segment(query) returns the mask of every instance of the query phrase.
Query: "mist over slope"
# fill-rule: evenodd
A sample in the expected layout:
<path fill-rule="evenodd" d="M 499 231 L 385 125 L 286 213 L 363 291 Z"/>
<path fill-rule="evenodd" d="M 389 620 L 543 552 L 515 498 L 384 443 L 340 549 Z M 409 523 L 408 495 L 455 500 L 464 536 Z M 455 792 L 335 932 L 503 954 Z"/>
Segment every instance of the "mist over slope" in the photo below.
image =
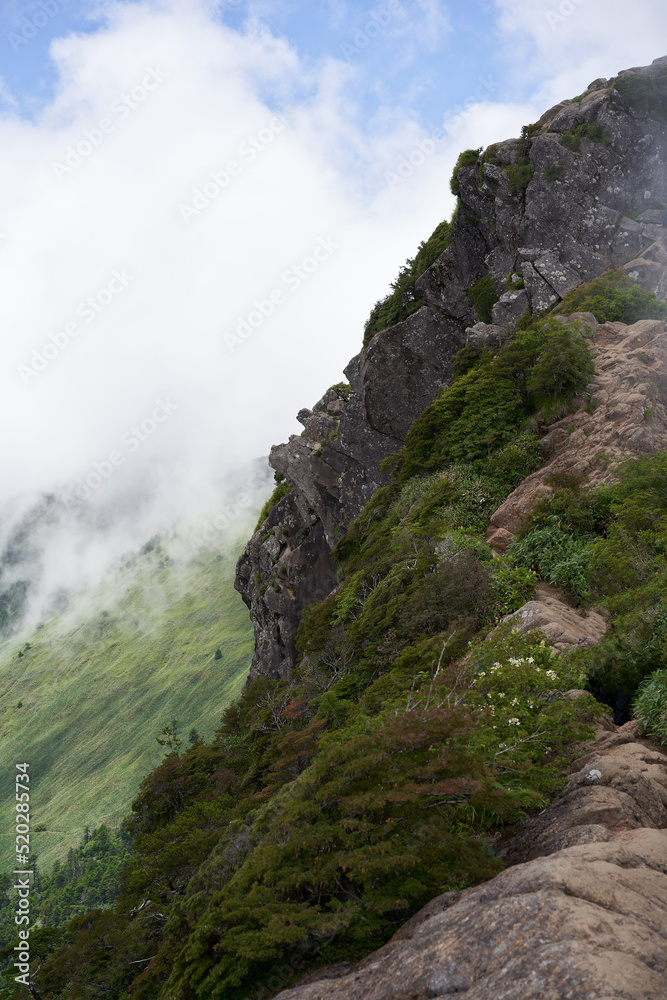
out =
<path fill-rule="evenodd" d="M 179 483 L 156 483 L 149 471 L 129 492 L 96 492 L 105 481 L 98 472 L 71 482 L 60 492 L 21 494 L 0 504 L 0 640 L 30 630 L 68 606 L 69 593 L 99 585 L 124 554 L 138 551 L 153 535 L 171 535 L 177 523 L 181 559 L 191 556 L 201 545 L 220 546 L 251 522 L 264 501 L 272 480 L 265 460 L 259 458 L 218 477 L 200 490 L 196 502 L 184 503 Z"/>
<path fill-rule="evenodd" d="M 200 535 L 171 533 L 162 539 L 156 537 L 112 568 L 95 588 L 61 595 L 60 610 L 31 630 L 26 628 L 0 646 L 0 747 L 4 761 L 25 760 L 30 763 L 33 825 L 47 828 L 33 835 L 33 846 L 45 870 L 80 840 L 84 826 L 115 825 L 127 814 L 141 778 L 160 761 L 164 751 L 156 742 L 162 728 L 176 720 L 185 747 L 193 733 L 210 740 L 226 704 L 241 692 L 252 653 L 252 632 L 244 606 L 233 590 L 234 563 L 243 537 L 257 512 L 255 504 L 216 538 L 214 524 L 200 525 Z M 9 858 L 10 802 L 2 807 L 1 851 Z"/>

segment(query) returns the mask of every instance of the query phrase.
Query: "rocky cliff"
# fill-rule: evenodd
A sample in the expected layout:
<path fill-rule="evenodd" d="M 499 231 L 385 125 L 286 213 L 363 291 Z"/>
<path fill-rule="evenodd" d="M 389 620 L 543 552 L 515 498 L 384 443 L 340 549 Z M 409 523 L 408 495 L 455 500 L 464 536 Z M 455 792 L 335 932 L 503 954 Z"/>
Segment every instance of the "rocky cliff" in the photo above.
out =
<path fill-rule="evenodd" d="M 350 387 L 335 387 L 297 416 L 305 431 L 271 450 L 270 463 L 291 486 L 291 492 L 276 505 L 250 541 L 238 565 L 236 586 L 249 608 L 257 637 L 250 676 L 287 677 L 295 664 L 295 632 L 304 607 L 325 597 L 338 584 L 330 553 L 336 541 L 383 481 L 381 461 L 399 449 L 413 423 L 451 376 L 451 357 L 469 341 L 504 331 L 528 310 L 537 313 L 556 304 L 570 289 L 613 268 L 622 267 L 645 289 L 667 296 L 662 205 L 667 203 L 667 108 L 663 94 L 667 69 L 667 56 L 648 67 L 626 70 L 612 80 L 595 80 L 584 94 L 551 108 L 519 137 L 495 144 L 479 155 L 463 156 L 453 182 L 459 198 L 448 247 L 417 281 L 415 293 L 421 306 L 404 321 L 376 333 L 345 369 Z"/>

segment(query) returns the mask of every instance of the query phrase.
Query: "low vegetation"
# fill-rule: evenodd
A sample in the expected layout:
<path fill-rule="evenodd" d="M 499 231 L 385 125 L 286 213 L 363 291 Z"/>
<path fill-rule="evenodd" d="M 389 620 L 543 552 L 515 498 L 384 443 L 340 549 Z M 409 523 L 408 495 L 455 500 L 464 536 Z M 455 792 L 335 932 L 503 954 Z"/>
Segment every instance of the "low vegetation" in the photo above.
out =
<path fill-rule="evenodd" d="M 393 290 L 386 298 L 376 303 L 364 327 L 364 344 L 368 343 L 376 333 L 405 319 L 420 307 L 421 303 L 415 284 L 417 280 L 449 246 L 452 238 L 451 233 L 454 220 L 450 222 L 444 221 L 438 225 L 427 241 L 421 243 L 414 258 L 409 258 L 401 269 L 398 276 L 391 286 Z"/>
<path fill-rule="evenodd" d="M 235 553 L 203 552 L 172 563 L 166 544 L 155 543 L 147 552 L 128 558 L 98 589 L 71 599 L 69 608 L 27 637 L 5 644 L 0 661 L 0 720 L 4 761 L 20 760 L 30 747 L 31 798 L 35 824 L 47 828 L 32 835 L 45 871 L 79 842 L 84 826 L 117 825 L 128 811 L 141 778 L 160 761 L 161 752 L 154 739 L 165 724 L 177 719 L 186 735 L 194 724 L 209 739 L 219 723 L 221 705 L 239 695 L 252 654 L 253 634 L 248 617 L 233 588 Z M 0 849 L 4 860 L 11 856 L 11 804 L 5 796 L 1 810 Z M 216 689 L 216 704 L 211 703 L 210 690 Z M 66 758 L 67 780 L 62 779 Z"/>
<path fill-rule="evenodd" d="M 602 605 L 610 618 L 610 628 L 603 641 L 592 650 L 576 655 L 596 695 L 616 710 L 618 722 L 629 719 L 631 702 L 642 681 L 667 665 L 667 610 L 663 601 L 667 582 L 667 453 L 659 452 L 651 458 L 638 458 L 624 466 L 617 484 L 586 491 L 575 482 L 559 486 L 551 499 L 541 501 L 522 526 L 520 539 L 509 549 L 514 564 L 534 569 L 551 582 L 569 590 L 581 603 Z"/>
<path fill-rule="evenodd" d="M 194 738 L 184 750 L 173 725 L 162 728 L 162 760 L 145 776 L 123 832 L 130 847 L 115 906 L 97 896 L 98 906 L 37 939 L 41 1000 L 242 1000 L 273 995 L 318 966 L 360 958 L 381 944 L 434 895 L 487 880 L 503 867 L 494 850 L 498 830 L 550 801 L 604 702 L 627 714 L 634 699 L 648 732 L 664 734 L 667 663 L 667 452 L 625 464 L 615 485 L 588 491 L 571 476 L 553 482 L 555 494 L 535 507 L 506 559 L 495 558 L 483 537 L 490 515 L 522 480 L 544 462 L 539 440 L 552 422 L 572 409 L 595 372 L 584 327 L 552 315 L 522 320 L 513 336 L 499 347 L 465 347 L 453 361 L 454 378 L 415 423 L 402 450 L 386 462 L 389 483 L 376 493 L 333 551 L 341 583 L 327 599 L 304 610 L 297 638 L 299 664 L 290 679 L 257 678 L 227 707 L 211 739 Z M 503 619 L 529 599 L 539 578 L 555 583 L 583 606 L 598 604 L 611 620 L 608 635 L 594 650 L 555 655 L 540 632 L 517 633 Z M 570 294 L 561 311 L 590 310 L 600 321 L 661 315 L 663 307 L 615 272 Z M 449 243 L 451 226 L 444 222 L 402 270 L 390 296 L 375 307 L 366 328 L 366 340 L 419 307 L 415 281 Z M 526 129 L 515 165 L 505 168 L 518 196 L 529 182 L 531 129 Z M 478 288 L 479 315 L 492 298 L 488 282 Z M 22 998 L 7 974 L 3 1000 Z M 280 480 L 262 518 L 288 489 Z M 467 151 L 457 168 L 476 164 L 480 151 Z M 586 686 L 589 695 L 572 700 L 564 692 Z"/>
<path fill-rule="evenodd" d="M 276 485 L 272 494 L 264 504 L 259 515 L 255 528 L 255 533 L 259 530 L 270 512 L 281 500 L 291 492 L 291 488 L 282 473 L 276 472 L 274 475 Z"/>
<path fill-rule="evenodd" d="M 560 145 L 574 152 L 579 152 L 581 148 L 581 141 L 584 139 L 601 144 L 605 146 L 611 146 L 612 141 L 612 137 L 602 126 L 594 124 L 582 123 L 577 125 L 571 130 L 564 132 L 559 141 Z"/>
<path fill-rule="evenodd" d="M 655 318 L 663 320 L 667 319 L 667 304 L 658 300 L 653 294 L 644 291 L 620 269 L 607 272 L 591 282 L 580 285 L 568 292 L 556 310 L 557 314 L 568 316 L 575 312 L 586 311 L 591 312 L 600 323 L 616 321 L 631 325 L 641 319 Z"/>
<path fill-rule="evenodd" d="M 502 866 L 492 851 L 494 829 L 547 802 L 596 710 L 593 698 L 576 703 L 553 694 L 586 682 L 582 663 L 552 654 L 540 633 L 519 637 L 500 621 L 530 597 L 538 575 L 531 567 L 495 559 L 481 537 L 491 512 L 541 460 L 536 415 L 565 405 L 590 377 L 590 357 L 580 328 L 542 319 L 497 351 L 465 349 L 456 359 L 457 377 L 427 412 L 394 462 L 391 484 L 378 492 L 335 549 L 342 582 L 336 593 L 304 614 L 299 632 L 300 665 L 288 681 L 255 680 L 226 712 L 212 742 L 195 741 L 187 751 L 167 743 L 165 759 L 144 781 L 126 829 L 133 845 L 116 906 L 77 916 L 39 973 L 40 989 L 48 999 L 87 1000 L 112 994 L 120 998 L 239 998 L 278 975 L 285 985 L 298 971 L 343 958 L 360 957 L 379 944 L 434 894 L 487 879 Z"/>
<path fill-rule="evenodd" d="M 629 73 L 617 78 L 614 82 L 615 89 L 619 92 L 628 105 L 641 113 L 647 114 L 667 124 L 667 66 L 663 65 L 659 67 L 654 75 Z"/>

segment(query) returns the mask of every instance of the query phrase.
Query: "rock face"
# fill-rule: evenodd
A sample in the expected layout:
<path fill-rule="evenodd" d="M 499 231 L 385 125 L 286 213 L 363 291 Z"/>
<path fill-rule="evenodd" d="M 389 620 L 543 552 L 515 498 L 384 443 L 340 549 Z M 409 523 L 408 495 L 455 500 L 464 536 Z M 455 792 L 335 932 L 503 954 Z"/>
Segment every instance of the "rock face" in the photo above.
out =
<path fill-rule="evenodd" d="M 582 759 L 563 792 L 505 849 L 507 859 L 520 861 L 483 886 L 439 896 L 413 917 L 386 945 L 353 968 L 330 969 L 326 977 L 279 993 L 280 1000 L 418 1000 L 455 995 L 471 1000 L 593 1000 L 660 1000 L 667 996 L 667 756 L 636 741 L 634 722 L 617 730 L 610 722 Z"/>
<path fill-rule="evenodd" d="M 622 460 L 650 454 L 667 446 L 667 332 L 663 321 L 645 320 L 628 327 L 621 323 L 598 324 L 591 314 L 576 314 L 568 319 L 580 318 L 593 330 L 591 342 L 595 359 L 596 373 L 576 411 L 552 425 L 542 445 L 549 460 L 540 470 L 526 478 L 492 516 L 487 541 L 502 552 L 511 541 L 519 525 L 538 500 L 553 493 L 553 477 L 561 473 L 578 476 L 588 487 L 610 482 Z"/>
<path fill-rule="evenodd" d="M 337 585 L 328 552 L 382 482 L 381 461 L 399 449 L 412 423 L 451 377 L 451 358 L 486 317 L 477 315 L 470 291 L 483 278 L 490 279 L 498 300 L 493 309 L 493 322 L 502 331 L 528 308 L 537 311 L 555 304 L 571 288 L 614 267 L 625 267 L 643 287 L 667 294 L 667 251 L 663 242 L 662 215 L 650 206 L 667 200 L 667 127 L 660 121 L 629 107 L 612 81 L 595 81 L 581 99 L 566 101 L 551 109 L 521 138 L 493 145 L 476 164 L 460 168 L 458 176 L 460 206 L 453 224 L 451 244 L 417 281 L 415 290 L 422 307 L 403 322 L 377 333 L 345 370 L 352 393 L 330 390 L 312 409 L 299 412 L 305 433 L 271 450 L 271 465 L 285 476 L 293 489 L 252 539 L 240 561 L 236 585 L 250 609 L 256 632 L 256 651 L 250 675 L 287 676 L 295 663 L 294 638 L 303 607 Z M 629 415 L 649 397 L 628 385 L 625 406 Z M 648 447 L 650 437 L 659 440 L 658 425 L 647 420 L 642 430 L 646 445 L 633 438 L 632 448 Z M 667 58 L 635 72 L 649 75 L 658 71 Z M 506 289 L 510 275 L 521 277 L 525 287 Z M 601 338 L 622 339 L 609 323 Z M 646 364 L 640 384 L 651 382 Z M 563 445 L 552 437 L 554 452 Z M 616 378 L 612 363 L 606 377 Z M 653 353 L 655 334 L 646 353 Z M 619 451 L 628 443 L 620 436 Z"/>
<path fill-rule="evenodd" d="M 515 631 L 528 632 L 534 629 L 540 629 L 547 639 L 549 644 L 559 652 L 588 648 L 600 642 L 607 630 L 608 624 L 606 618 L 595 610 L 585 611 L 570 607 L 557 597 L 538 593 L 537 599 L 528 602 L 515 612 L 507 616 L 503 621 L 510 621 Z"/>

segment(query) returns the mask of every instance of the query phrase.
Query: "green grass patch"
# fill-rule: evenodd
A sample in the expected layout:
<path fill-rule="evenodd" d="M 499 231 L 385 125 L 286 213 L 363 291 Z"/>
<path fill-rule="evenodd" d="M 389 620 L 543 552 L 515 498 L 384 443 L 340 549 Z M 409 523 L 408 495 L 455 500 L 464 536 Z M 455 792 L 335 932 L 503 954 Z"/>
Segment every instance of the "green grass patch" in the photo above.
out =
<path fill-rule="evenodd" d="M 618 321 L 630 325 L 642 319 L 667 319 L 667 304 L 659 301 L 655 295 L 644 291 L 619 268 L 605 273 L 591 282 L 580 285 L 568 292 L 554 312 L 566 316 L 574 312 L 585 311 L 591 312 L 600 323 Z"/>
<path fill-rule="evenodd" d="M 70 610 L 30 635 L 29 645 L 6 643 L 0 663 L 0 722 L 3 757 L 7 762 L 27 760 L 30 764 L 31 807 L 34 823 L 46 825 L 46 831 L 34 834 L 34 845 L 45 869 L 79 843 L 84 826 L 117 825 L 127 812 L 141 777 L 158 763 L 163 753 L 156 741 L 162 727 L 176 718 L 185 734 L 192 727 L 210 739 L 226 704 L 240 693 L 252 654 L 253 636 L 245 607 L 233 588 L 236 550 L 223 556 L 210 551 L 185 564 L 175 562 L 160 569 L 161 553 L 153 551 L 140 556 L 94 593 L 73 600 Z M 8 858 L 12 844 L 10 820 L 11 804 L 6 800 L 1 809 L 0 852 Z"/>

